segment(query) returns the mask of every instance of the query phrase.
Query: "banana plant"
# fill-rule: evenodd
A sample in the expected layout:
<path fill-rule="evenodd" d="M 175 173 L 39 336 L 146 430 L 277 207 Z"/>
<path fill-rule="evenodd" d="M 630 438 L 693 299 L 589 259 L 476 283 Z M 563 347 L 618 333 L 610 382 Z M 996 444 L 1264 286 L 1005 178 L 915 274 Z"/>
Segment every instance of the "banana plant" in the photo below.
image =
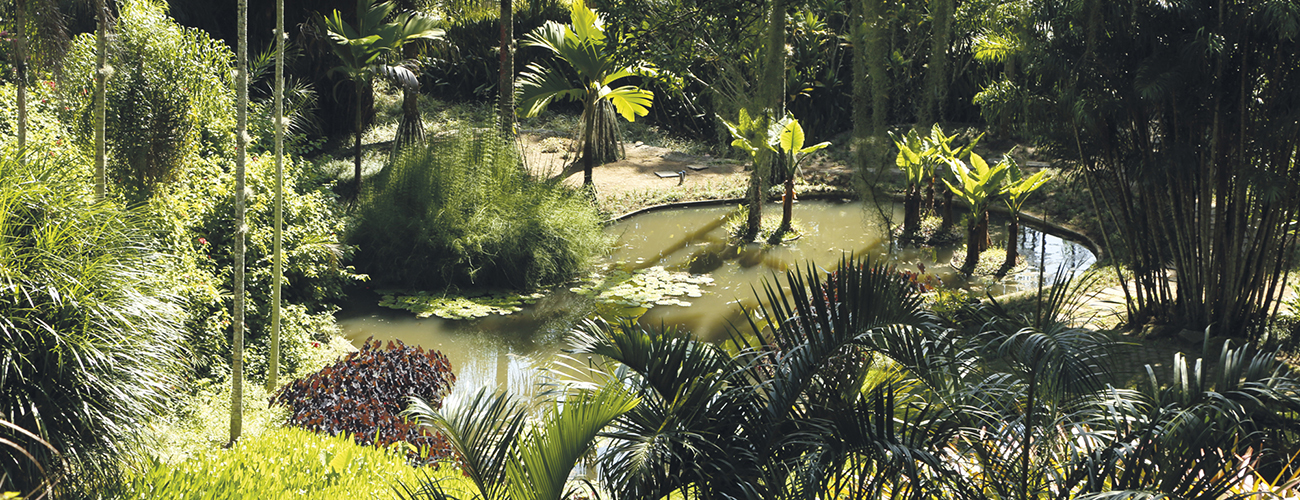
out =
<path fill-rule="evenodd" d="M 1003 200 L 1011 213 L 1008 225 L 1008 237 L 1006 247 L 1007 258 L 998 272 L 1002 274 L 1014 267 L 1018 256 L 1018 249 L 1017 244 L 1019 229 L 1019 214 L 1029 195 L 1044 185 L 1051 177 L 1047 170 L 1041 170 L 1027 178 L 1009 153 L 1005 156 L 1009 164 L 1006 184 L 1003 189 Z"/>
<path fill-rule="evenodd" d="M 948 158 L 949 170 L 956 183 L 943 179 L 944 184 L 971 207 L 971 217 L 968 225 L 967 252 L 961 272 L 968 275 L 973 272 L 978 262 L 980 252 L 988 247 L 988 204 L 1002 193 L 1004 180 L 1010 163 L 1005 159 L 992 167 L 980 156 L 971 152 L 969 166 L 962 160 L 955 158 Z"/>
<path fill-rule="evenodd" d="M 615 124 L 607 111 L 611 108 L 629 122 L 647 114 L 654 97 L 652 92 L 632 85 L 613 87 L 614 83 L 629 77 L 655 75 L 655 69 L 646 65 L 623 66 L 616 62 L 612 41 L 606 39 L 601 18 L 581 0 L 574 0 L 571 6 L 571 23 L 567 26 L 550 20 L 524 37 L 524 45 L 544 48 L 569 65 L 579 80 L 573 81 L 557 68 L 548 68 L 532 62 L 520 76 L 518 102 L 526 117 L 532 117 L 543 111 L 552 101 L 563 100 L 580 101 L 583 105 L 581 144 L 585 186 L 592 187 L 592 173 L 598 148 L 607 147 L 610 152 L 618 139 L 613 132 Z M 602 132 L 600 138 L 596 137 L 598 129 Z"/>
<path fill-rule="evenodd" d="M 764 144 L 769 144 L 772 140 L 767 134 L 772 119 L 770 111 L 765 110 L 753 116 L 743 107 L 739 112 L 737 121 L 733 123 L 720 116 L 716 116 L 728 130 L 733 138 L 731 145 L 746 152 L 750 155 L 753 170 L 750 176 L 750 186 L 746 195 L 747 218 L 744 239 L 751 240 L 758 234 L 761 223 L 761 211 L 763 199 L 763 191 L 762 186 L 766 173 L 759 156 Z"/>
<path fill-rule="evenodd" d="M 372 0 L 357 0 L 357 23 L 355 27 L 342 19 L 342 14 L 336 10 L 322 21 L 333 43 L 332 48 L 341 61 L 341 65 L 331 69 L 330 73 L 342 73 L 353 82 L 356 90 L 356 102 L 354 158 L 354 178 L 356 194 L 360 194 L 361 180 L 361 142 L 364 126 L 362 103 L 376 76 L 392 79 L 406 89 L 415 89 L 418 85 L 418 79 L 414 70 L 417 64 L 414 60 L 395 60 L 402 54 L 401 49 L 408 43 L 422 39 L 437 39 L 444 33 L 437 29 L 435 20 L 410 12 L 399 13 L 386 21 L 395 9 L 393 2 L 376 3 Z"/>
<path fill-rule="evenodd" d="M 948 166 L 951 159 L 961 159 L 967 157 L 983 135 L 981 135 L 961 148 L 953 149 L 952 143 L 958 135 L 946 135 L 937 124 L 932 127 L 929 136 L 922 136 L 914 129 L 903 135 L 889 133 L 900 153 L 896 156 L 896 165 L 906 173 L 908 180 L 908 187 L 905 196 L 903 234 L 914 234 L 919 227 L 922 202 L 921 194 L 922 184 L 927 182 L 925 206 L 934 208 L 934 191 L 939 168 Z M 951 210 L 953 193 L 950 191 L 945 194 L 944 224 L 946 228 L 951 222 Z"/>
<path fill-rule="evenodd" d="M 774 242 L 779 242 L 783 234 L 789 231 L 792 218 L 792 205 L 794 194 L 794 177 L 798 174 L 800 163 L 812 153 L 830 146 L 831 142 L 824 142 L 804 147 L 805 134 L 798 120 L 788 113 L 785 117 L 773 124 L 768 133 L 769 137 L 775 136 L 775 141 L 769 140 L 768 147 L 783 156 L 784 161 L 780 163 L 787 168 L 785 179 L 785 193 L 783 199 L 783 215 L 781 223 L 778 229 L 770 239 Z"/>

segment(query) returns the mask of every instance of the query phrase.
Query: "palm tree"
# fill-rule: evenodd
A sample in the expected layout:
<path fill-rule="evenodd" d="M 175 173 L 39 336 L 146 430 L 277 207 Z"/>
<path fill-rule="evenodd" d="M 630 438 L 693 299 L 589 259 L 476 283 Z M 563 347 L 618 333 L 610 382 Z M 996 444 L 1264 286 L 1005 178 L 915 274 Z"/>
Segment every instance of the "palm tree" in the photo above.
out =
<path fill-rule="evenodd" d="M 96 53 L 97 59 L 95 93 L 95 117 L 94 121 L 95 145 L 95 189 L 96 197 L 102 200 L 106 193 L 106 93 L 107 81 L 111 74 L 111 70 L 107 63 L 107 34 L 109 19 L 107 0 L 96 0 L 97 21 L 96 40 Z"/>
<path fill-rule="evenodd" d="M 282 233 L 283 217 L 283 173 L 284 105 L 284 59 L 286 35 L 284 31 L 284 0 L 276 0 L 276 28 L 274 100 L 274 107 L 276 174 L 274 209 L 273 245 L 272 304 L 271 318 L 272 328 L 268 372 L 266 386 L 268 392 L 277 388 L 279 371 L 281 321 L 281 288 L 283 269 Z"/>
<path fill-rule="evenodd" d="M 441 432 L 456 451 L 455 461 L 461 464 L 476 490 L 462 498 L 541 500 L 558 500 L 571 497 L 574 492 L 568 486 L 569 478 L 577 463 L 593 449 L 599 432 L 615 419 L 637 406 L 639 401 L 617 384 L 609 384 L 593 389 L 573 389 L 543 405 L 538 420 L 528 422 L 529 407 L 504 393 L 494 394 L 484 387 L 468 400 L 451 403 L 451 409 L 439 411 L 418 397 L 413 397 L 404 415 L 414 419 L 430 432 Z M 417 492 L 406 488 L 403 494 L 408 498 L 457 498 L 435 481 L 429 481 Z"/>
<path fill-rule="evenodd" d="M 26 52 L 27 38 L 26 16 L 27 4 L 26 0 L 15 0 L 15 43 L 14 47 L 16 62 L 17 80 L 16 84 L 17 90 L 17 100 L 16 104 L 17 116 L 17 143 L 20 150 L 25 147 L 26 138 L 27 118 L 26 94 L 27 76 Z"/>
<path fill-rule="evenodd" d="M 364 113 L 362 103 L 371 90 L 371 83 L 376 76 L 392 79 L 408 90 L 418 88 L 418 79 L 412 68 L 416 63 L 412 60 L 391 61 L 409 43 L 422 39 L 434 39 L 441 36 L 441 31 L 435 29 L 435 21 L 415 13 L 405 12 L 395 15 L 391 21 L 385 21 L 396 7 L 392 2 L 375 3 L 375 0 L 358 0 L 357 10 L 358 22 L 355 27 L 343 20 L 340 12 L 335 10 L 332 16 L 324 18 L 323 22 L 330 36 L 335 42 L 333 50 L 343 63 L 330 72 L 342 72 L 353 82 L 357 106 L 354 124 L 355 133 L 354 160 L 354 183 L 356 194 L 360 194 L 361 180 L 361 143 L 364 130 Z M 407 130 L 417 125 L 408 123 Z M 399 135 L 411 135 L 403 131 Z"/>
<path fill-rule="evenodd" d="M 576 82 L 570 80 L 558 68 L 545 68 L 535 63 L 529 65 L 520 77 L 518 103 L 528 117 L 536 116 L 553 101 L 563 99 L 581 102 L 583 106 L 581 147 L 585 187 L 593 189 L 592 170 L 598 157 L 603 158 L 617 147 L 617 137 L 612 133 L 603 133 L 597 138 L 597 130 L 613 132 L 615 125 L 611 115 L 615 111 L 629 122 L 647 114 L 654 96 L 652 92 L 630 85 L 610 87 L 624 78 L 651 73 L 652 69 L 646 66 L 618 66 L 598 14 L 585 6 L 584 0 L 575 0 L 571 7 L 571 24 L 567 26 L 551 21 L 531 32 L 524 39 L 526 45 L 545 48 L 569 66 L 578 77 Z"/>
<path fill-rule="evenodd" d="M 500 0 L 500 64 L 498 88 L 498 125 L 502 134 L 513 135 L 515 131 L 514 75 L 513 4 L 512 0 Z"/>
<path fill-rule="evenodd" d="M 237 66 L 236 90 L 237 94 L 236 160 L 235 183 L 235 235 L 234 240 L 233 287 L 231 383 L 232 387 L 231 408 L 230 443 L 237 441 L 242 432 L 242 384 L 244 376 L 243 362 L 245 302 L 245 235 L 247 230 L 245 219 L 245 183 L 247 146 L 248 69 L 247 46 L 247 0 L 239 0 L 238 5 L 237 31 L 238 45 L 236 56 Z"/>

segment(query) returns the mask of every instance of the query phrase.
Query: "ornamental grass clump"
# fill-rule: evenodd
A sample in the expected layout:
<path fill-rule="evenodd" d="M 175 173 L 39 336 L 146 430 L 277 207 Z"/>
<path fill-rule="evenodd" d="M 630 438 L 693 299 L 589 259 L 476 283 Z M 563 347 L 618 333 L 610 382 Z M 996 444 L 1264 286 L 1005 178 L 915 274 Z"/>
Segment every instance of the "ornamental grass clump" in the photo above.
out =
<path fill-rule="evenodd" d="M 155 250 L 141 217 L 113 202 L 95 202 L 83 177 L 71 173 L 81 166 L 55 164 L 44 151 L 33 151 L 22 162 L 16 153 L 0 152 L 0 418 L 40 437 L 49 447 L 10 427 L 0 428 L 0 442 L 15 443 L 32 454 L 21 453 L 17 447 L 0 447 L 0 492 L 30 492 L 48 473 L 78 479 L 58 482 L 73 497 L 82 488 L 91 489 L 118 474 L 122 456 L 152 417 L 163 411 L 179 383 L 184 335 L 180 302 L 171 292 L 164 270 L 171 259 Z"/>
<path fill-rule="evenodd" d="M 432 142 L 426 149 L 410 151 L 379 175 L 364 195 L 356 224 L 349 241 L 357 246 L 356 267 L 380 283 L 425 290 L 454 286 L 499 287 L 518 289 L 534 289 L 564 282 L 586 269 L 593 258 L 607 249 L 608 239 L 601 230 L 602 219 L 588 198 L 576 189 L 531 177 L 522 169 L 512 142 L 491 134 L 479 135 L 462 134 Z"/>

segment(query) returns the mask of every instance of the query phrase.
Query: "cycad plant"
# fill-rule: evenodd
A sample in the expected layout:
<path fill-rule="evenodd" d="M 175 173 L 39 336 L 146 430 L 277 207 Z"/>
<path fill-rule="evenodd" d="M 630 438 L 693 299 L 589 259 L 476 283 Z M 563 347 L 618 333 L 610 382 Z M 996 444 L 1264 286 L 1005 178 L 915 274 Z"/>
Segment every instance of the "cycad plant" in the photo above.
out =
<path fill-rule="evenodd" d="M 113 476 L 121 457 L 151 417 L 164 410 L 170 394 L 178 384 L 184 331 L 179 300 L 169 292 L 170 285 L 160 280 L 168 259 L 151 248 L 146 223 L 137 215 L 109 202 L 96 202 L 75 167 L 54 163 L 45 154 L 33 154 L 22 164 L 11 151 L 0 155 L 0 420 L 8 421 L 47 442 L 47 447 L 11 429 L 0 429 L 0 439 L 25 447 L 30 456 L 9 447 L 0 448 L 0 491 L 29 491 L 44 478 L 34 461 L 51 474 L 77 473 L 78 480 L 59 483 L 70 488 L 91 487 Z"/>
<path fill-rule="evenodd" d="M 592 169 L 598 160 L 605 161 L 617 147 L 615 112 L 630 122 L 647 114 L 653 99 L 653 93 L 632 85 L 612 86 L 625 78 L 650 74 L 654 70 L 644 65 L 623 65 L 615 60 L 613 46 L 616 41 L 607 39 L 600 17 L 581 0 L 574 0 L 571 7 L 571 23 L 567 26 L 551 21 L 531 32 L 524 39 L 525 45 L 544 48 L 566 63 L 577 78 L 572 80 L 561 68 L 545 68 L 535 63 L 528 66 L 519 81 L 518 103 L 528 117 L 535 116 L 555 100 L 571 100 L 581 102 L 583 107 L 580 142 L 584 175 L 584 186 L 592 187 Z"/>
<path fill-rule="evenodd" d="M 639 400 L 615 383 L 592 389 L 571 388 L 542 405 L 536 419 L 530 421 L 528 405 L 503 393 L 494 394 L 485 389 L 462 401 L 449 403 L 447 409 L 437 411 L 418 397 L 413 397 L 405 414 L 432 432 L 444 433 L 456 452 L 455 460 L 474 485 L 474 492 L 451 491 L 435 480 L 426 481 L 417 488 L 404 487 L 400 492 L 406 499 L 483 499 L 559 500 L 574 497 L 575 490 L 569 479 L 576 466 L 594 448 L 599 433 L 612 421 L 638 405 Z"/>
<path fill-rule="evenodd" d="M 354 157 L 354 178 L 356 193 L 360 193 L 361 179 L 361 142 L 364 129 L 364 111 L 362 103 L 366 102 L 374 77 L 391 78 L 409 92 L 418 86 L 418 79 L 414 70 L 415 62 L 411 60 L 400 60 L 402 46 L 417 40 L 438 38 L 442 33 L 435 29 L 435 21 L 417 14 L 408 12 L 398 13 L 389 21 L 389 16 L 396 7 L 392 2 L 377 3 L 373 0 L 358 0 L 357 9 L 358 20 L 355 27 L 343 20 L 340 12 L 335 10 L 332 15 L 323 19 L 324 25 L 335 44 L 331 47 L 343 63 L 330 71 L 344 73 L 354 84 L 356 101 Z"/>

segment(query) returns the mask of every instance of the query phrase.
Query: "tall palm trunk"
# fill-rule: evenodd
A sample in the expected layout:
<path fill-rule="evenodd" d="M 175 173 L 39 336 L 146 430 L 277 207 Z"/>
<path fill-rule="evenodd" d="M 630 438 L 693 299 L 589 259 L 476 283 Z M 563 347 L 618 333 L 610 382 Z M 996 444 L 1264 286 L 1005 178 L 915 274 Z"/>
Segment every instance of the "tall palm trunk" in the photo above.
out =
<path fill-rule="evenodd" d="M 946 98 L 947 82 L 947 53 L 950 42 L 950 34 L 953 17 L 953 0 L 934 0 L 930 2 L 931 8 L 932 26 L 931 53 L 925 79 L 925 86 L 920 114 L 920 125 L 927 130 L 934 122 L 942 120 L 944 102 Z M 928 204 L 932 206 L 932 196 Z"/>
<path fill-rule="evenodd" d="M 97 65 L 94 102 L 95 164 L 95 190 L 97 199 L 101 200 L 105 197 L 106 187 L 106 85 L 109 70 L 107 64 L 107 32 L 108 14 L 106 0 L 97 0 L 98 22 L 96 37 L 96 49 Z"/>
<path fill-rule="evenodd" d="M 27 91 L 26 36 L 26 16 L 27 4 L 26 0 L 17 0 L 15 5 L 16 11 L 15 22 L 16 26 L 15 41 L 15 50 L 17 77 L 17 143 L 20 151 L 25 149 L 27 121 Z M 19 161 L 23 161 L 21 155 Z"/>
<path fill-rule="evenodd" d="M 584 180 L 583 187 L 592 191 L 594 188 L 592 173 L 595 161 L 595 152 L 594 135 L 597 110 L 595 104 L 595 95 L 589 95 L 584 106 L 583 125 L 583 138 L 582 142 L 583 146 L 582 158 L 584 173 Z"/>
<path fill-rule="evenodd" d="M 235 180 L 235 220 L 233 306 L 232 388 L 230 442 L 234 442 L 240 437 L 242 430 L 242 383 L 244 376 L 243 356 L 244 344 L 244 295 L 245 235 L 246 231 L 245 212 L 245 177 L 247 138 L 248 77 L 247 50 L 247 0 L 239 0 L 238 9 L 237 94 L 237 119 L 236 140 L 237 150 Z"/>
<path fill-rule="evenodd" d="M 284 0 L 276 0 L 276 54 L 274 92 L 275 103 L 274 108 L 276 169 L 274 211 L 273 248 L 272 321 L 271 344 L 266 389 L 272 392 L 278 385 L 281 324 L 281 295 L 283 267 L 282 236 L 283 214 L 283 160 L 284 112 L 283 108 L 284 64 Z"/>
<path fill-rule="evenodd" d="M 770 8 L 766 37 L 763 47 L 762 79 L 759 91 L 760 101 L 770 112 L 770 117 L 784 116 L 785 76 L 785 16 L 786 0 L 772 0 Z M 748 215 L 744 237 L 745 241 L 751 241 L 758 236 L 761 225 L 762 193 L 765 183 L 764 174 L 772 171 L 776 156 L 761 147 L 752 171 L 749 192 L 747 197 Z"/>
<path fill-rule="evenodd" d="M 514 135 L 515 117 L 514 90 L 513 30 L 513 0 L 500 0 L 500 64 L 499 75 L 498 124 L 501 132 L 509 136 Z"/>
<path fill-rule="evenodd" d="M 354 196 L 359 198 L 361 193 L 362 179 L 362 140 L 364 121 L 363 97 L 367 86 L 364 81 L 360 80 L 354 81 L 355 87 L 356 112 L 354 120 L 355 139 L 354 144 Z"/>

